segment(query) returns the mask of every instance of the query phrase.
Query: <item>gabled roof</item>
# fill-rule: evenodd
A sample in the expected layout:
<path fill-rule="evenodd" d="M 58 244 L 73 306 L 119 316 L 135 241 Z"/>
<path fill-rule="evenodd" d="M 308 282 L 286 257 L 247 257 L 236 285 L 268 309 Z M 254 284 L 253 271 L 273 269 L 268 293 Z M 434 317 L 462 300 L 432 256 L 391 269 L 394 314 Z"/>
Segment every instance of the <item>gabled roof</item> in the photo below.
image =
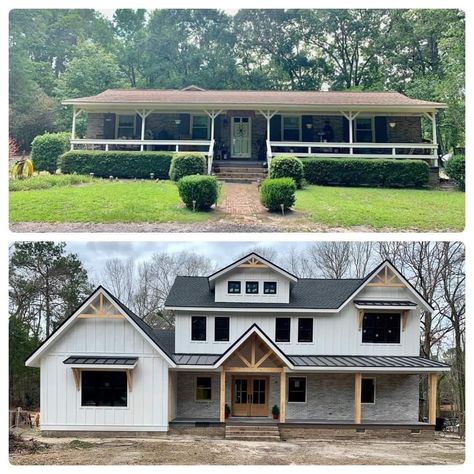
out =
<path fill-rule="evenodd" d="M 121 313 L 145 338 L 168 362 L 173 367 L 175 364 L 172 358 L 172 354 L 162 347 L 155 335 L 153 329 L 115 297 L 115 296 L 102 286 L 98 286 L 91 294 L 75 311 L 58 326 L 48 338 L 43 341 L 40 345 L 25 361 L 25 365 L 35 367 L 39 366 L 39 359 L 42 353 L 68 328 L 83 311 L 96 297 L 102 293 L 104 295 L 115 304 L 117 308 Z"/>

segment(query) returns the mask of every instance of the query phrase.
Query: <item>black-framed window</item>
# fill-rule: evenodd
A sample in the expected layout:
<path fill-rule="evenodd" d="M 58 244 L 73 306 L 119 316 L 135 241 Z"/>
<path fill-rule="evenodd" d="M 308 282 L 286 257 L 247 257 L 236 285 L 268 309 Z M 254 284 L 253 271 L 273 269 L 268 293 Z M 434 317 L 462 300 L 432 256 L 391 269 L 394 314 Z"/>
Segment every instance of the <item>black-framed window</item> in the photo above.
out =
<path fill-rule="evenodd" d="M 271 281 L 267 281 L 269 282 L 264 282 L 264 294 L 276 294 L 277 292 L 277 282 Z"/>
<path fill-rule="evenodd" d="M 366 403 L 371 404 L 375 403 L 375 379 L 373 378 L 362 378 L 361 395 L 361 403 Z"/>
<path fill-rule="evenodd" d="M 313 342 L 313 318 L 298 318 L 298 342 Z"/>
<path fill-rule="evenodd" d="M 196 377 L 196 401 L 208 401 L 212 400 L 212 381 L 211 377 Z"/>
<path fill-rule="evenodd" d="M 362 337 L 362 343 L 400 343 L 400 331 L 401 315 L 398 313 L 365 313 L 363 318 Z"/>
<path fill-rule="evenodd" d="M 206 317 L 202 316 L 193 316 L 191 323 L 191 339 L 194 341 L 206 341 Z"/>
<path fill-rule="evenodd" d="M 127 407 L 127 377 L 125 371 L 87 371 L 85 370 L 81 372 L 81 405 L 84 407 L 105 407 L 109 406 L 120 407 Z"/>
<path fill-rule="evenodd" d="M 282 115 L 282 136 L 284 141 L 300 141 L 301 125 L 301 116 L 295 115 L 287 115 L 289 116 Z"/>
<path fill-rule="evenodd" d="M 246 293 L 249 294 L 258 294 L 259 292 L 259 282 L 257 281 L 247 281 L 246 284 Z"/>
<path fill-rule="evenodd" d="M 231 294 L 240 294 L 241 292 L 241 282 L 239 281 L 228 281 L 228 293 Z"/>
<path fill-rule="evenodd" d="M 215 317 L 215 341 L 229 341 L 229 321 L 230 323 L 229 317 Z"/>
<path fill-rule="evenodd" d="M 306 402 L 306 377 L 289 377 L 288 382 L 288 402 Z"/>
<path fill-rule="evenodd" d="M 290 334 L 291 322 L 291 318 L 276 318 L 275 329 L 275 342 L 290 342 Z"/>

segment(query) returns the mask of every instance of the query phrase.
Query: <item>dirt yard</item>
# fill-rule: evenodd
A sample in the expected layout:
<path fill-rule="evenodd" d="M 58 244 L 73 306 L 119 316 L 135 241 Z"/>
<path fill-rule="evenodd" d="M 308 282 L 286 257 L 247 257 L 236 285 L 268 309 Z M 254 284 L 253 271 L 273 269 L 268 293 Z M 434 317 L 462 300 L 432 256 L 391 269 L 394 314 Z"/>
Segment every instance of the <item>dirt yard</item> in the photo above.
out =
<path fill-rule="evenodd" d="M 277 443 L 246 442 L 186 436 L 170 436 L 162 438 L 136 438 L 132 439 L 118 438 L 97 439 L 49 438 L 41 437 L 34 431 L 23 431 L 24 446 L 20 448 L 16 442 L 10 454 L 10 463 L 16 465 L 106 465 L 183 464 L 250 465 L 278 465 L 301 464 L 337 465 L 376 464 L 397 465 L 401 464 L 414 465 L 426 465 L 459 464 L 464 462 L 465 450 L 464 442 L 451 438 L 438 438 L 434 441 L 366 440 L 362 441 L 334 440 L 317 441 L 302 440 Z"/>

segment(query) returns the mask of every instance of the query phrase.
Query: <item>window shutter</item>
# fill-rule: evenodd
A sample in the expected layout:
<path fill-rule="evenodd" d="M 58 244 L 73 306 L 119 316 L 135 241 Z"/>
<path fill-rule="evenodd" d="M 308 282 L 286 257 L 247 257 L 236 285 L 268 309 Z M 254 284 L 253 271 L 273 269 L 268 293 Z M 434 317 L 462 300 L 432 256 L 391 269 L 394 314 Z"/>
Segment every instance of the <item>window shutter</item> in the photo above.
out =
<path fill-rule="evenodd" d="M 180 113 L 179 118 L 181 121 L 179 127 L 179 132 L 181 136 L 186 135 L 186 136 L 191 134 L 190 125 L 190 114 L 181 114 Z"/>
<path fill-rule="evenodd" d="M 302 141 L 305 142 L 312 142 L 313 140 L 313 127 L 309 128 L 308 129 L 307 124 L 312 124 L 314 118 L 310 115 L 304 115 L 303 114 L 301 124 L 302 122 Z"/>
<path fill-rule="evenodd" d="M 116 115 L 113 113 L 105 113 L 104 116 L 103 139 L 114 139 L 115 137 L 115 131 Z"/>
<path fill-rule="evenodd" d="M 342 125 L 343 137 L 343 141 L 347 143 L 349 142 L 349 121 L 345 118 L 347 117 L 342 117 Z"/>
<path fill-rule="evenodd" d="M 376 116 L 374 121 L 375 123 L 375 142 L 378 143 L 386 143 L 387 141 L 387 121 L 385 116 Z"/>
<path fill-rule="evenodd" d="M 136 123 L 135 132 L 135 136 L 137 139 L 141 139 L 141 135 L 142 119 L 140 115 L 136 114 Z"/>
<path fill-rule="evenodd" d="M 270 123 L 270 139 L 276 141 L 281 141 L 281 115 L 275 115 L 271 118 Z"/>

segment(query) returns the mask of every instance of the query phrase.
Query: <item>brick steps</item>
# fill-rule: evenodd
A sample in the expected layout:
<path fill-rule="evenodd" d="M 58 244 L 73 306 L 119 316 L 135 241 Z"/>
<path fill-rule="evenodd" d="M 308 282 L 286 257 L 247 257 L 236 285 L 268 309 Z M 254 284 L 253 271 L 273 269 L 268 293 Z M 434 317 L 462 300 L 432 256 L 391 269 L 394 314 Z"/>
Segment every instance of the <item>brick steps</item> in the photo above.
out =
<path fill-rule="evenodd" d="M 261 181 L 267 177 L 267 173 L 265 169 L 261 167 L 248 167 L 225 166 L 214 169 L 214 173 L 217 179 L 227 182 L 244 183 L 249 183 Z"/>
<path fill-rule="evenodd" d="M 225 432 L 225 438 L 230 440 L 249 441 L 272 441 L 277 442 L 281 441 L 280 433 L 278 426 L 270 425 L 250 425 L 246 426 L 242 425 L 235 426 L 227 424 Z"/>

